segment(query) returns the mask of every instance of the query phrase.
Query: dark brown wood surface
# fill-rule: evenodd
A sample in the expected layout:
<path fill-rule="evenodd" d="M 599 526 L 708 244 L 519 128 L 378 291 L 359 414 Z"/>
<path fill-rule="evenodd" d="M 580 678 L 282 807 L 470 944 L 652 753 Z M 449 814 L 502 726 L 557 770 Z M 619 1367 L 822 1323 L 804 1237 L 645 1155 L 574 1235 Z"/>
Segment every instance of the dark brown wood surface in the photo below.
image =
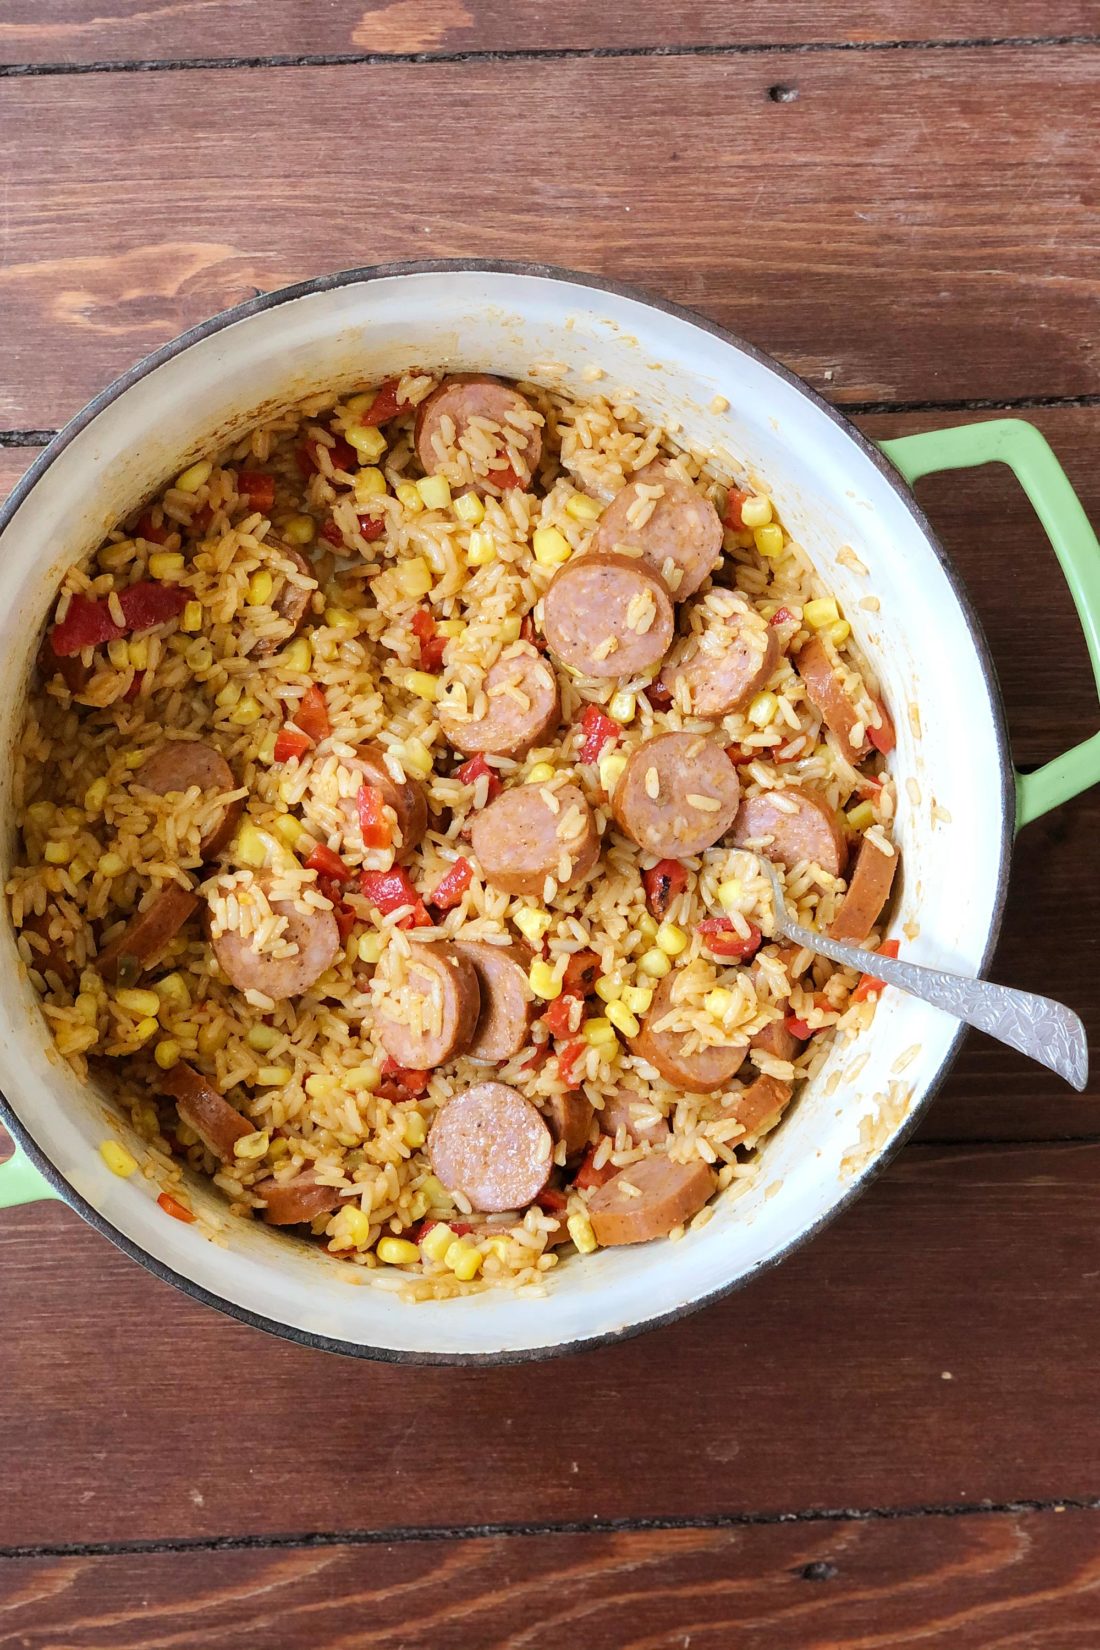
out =
<path fill-rule="evenodd" d="M 594 1650 L 895 1650 L 1091 1650 L 1100 1620 L 1100 1432 L 1096 1412 L 1100 1087 L 1084 1097 L 975 1035 L 909 1145 L 866 1195 L 806 1250 L 709 1311 L 624 1345 L 543 1365 L 476 1371 L 356 1365 L 258 1335 L 160 1285 L 57 1204 L 0 1216 L 0 1649 L 254 1645 L 442 1650 L 585 1645 Z M 15 0 L 0 9 L 0 489 L 12 485 L 47 434 L 136 357 L 240 297 L 321 271 L 380 259 L 462 255 L 543 259 L 638 282 L 729 325 L 801 371 L 877 437 L 1015 411 L 1046 432 L 1095 521 L 1100 520 L 1096 124 L 1100 21 L 1094 0 L 853 4 L 507 5 L 504 0 L 224 0 Z M 1100 716 L 1079 626 L 1041 530 L 1008 473 L 994 468 L 928 479 L 917 492 L 971 590 L 998 663 L 1017 760 L 1036 764 L 1093 731 Z M 1098 1030 L 1097 793 L 1030 827 L 1018 847 L 996 977 L 1065 998 Z"/>

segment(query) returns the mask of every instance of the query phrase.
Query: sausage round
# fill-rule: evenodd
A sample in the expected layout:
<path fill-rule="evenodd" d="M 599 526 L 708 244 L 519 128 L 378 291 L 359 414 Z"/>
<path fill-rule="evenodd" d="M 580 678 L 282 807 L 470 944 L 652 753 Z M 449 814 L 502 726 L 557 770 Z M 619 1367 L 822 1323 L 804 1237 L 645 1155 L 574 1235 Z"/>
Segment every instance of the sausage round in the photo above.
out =
<path fill-rule="evenodd" d="M 428 1150 L 434 1173 L 447 1189 L 461 1192 L 476 1210 L 491 1212 L 525 1208 L 544 1188 L 551 1172 L 553 1144 L 549 1126 L 534 1105 L 510 1087 L 489 1080 L 454 1096 L 437 1115 L 428 1137 Z"/>
<path fill-rule="evenodd" d="M 547 877 L 554 877 L 560 890 L 582 882 L 589 874 L 599 859 L 599 838 L 594 815 L 580 789 L 567 783 L 550 792 L 546 786 L 522 785 L 509 788 L 477 815 L 472 824 L 470 840 L 485 879 L 497 890 L 510 894 L 542 894 Z"/>
<path fill-rule="evenodd" d="M 224 1160 L 232 1160 L 236 1141 L 255 1131 L 255 1125 L 235 1108 L 199 1073 L 182 1060 L 167 1071 L 157 1073 L 156 1089 L 175 1100 L 179 1117 L 196 1133 L 211 1152 Z"/>
<path fill-rule="evenodd" d="M 743 1127 L 747 1136 L 757 1136 L 776 1121 L 789 1103 L 793 1092 L 792 1083 L 762 1074 L 745 1088 L 726 1108 L 727 1115 L 732 1115 Z"/>
<path fill-rule="evenodd" d="M 653 1112 L 653 1105 L 629 1091 L 619 1089 L 606 1096 L 603 1106 L 598 1115 L 598 1123 L 602 1132 L 614 1139 L 621 1127 L 632 1144 L 659 1144 L 669 1137 L 670 1130 L 667 1121 L 662 1117 L 639 1124 L 637 1112 Z"/>
<path fill-rule="evenodd" d="M 564 1143 L 567 1159 L 574 1157 L 587 1146 L 594 1110 L 592 1103 L 580 1091 L 566 1091 L 549 1096 L 545 1102 L 545 1115 L 555 1143 Z"/>
<path fill-rule="evenodd" d="M 169 739 L 153 751 L 133 776 L 137 784 L 159 795 L 185 792 L 194 787 L 205 793 L 223 794 L 237 789 L 234 773 L 217 749 L 201 741 L 188 741 Z M 233 835 L 244 806 L 245 798 L 238 798 L 222 808 L 200 840 L 199 851 L 204 860 L 215 857 L 226 845 Z"/>
<path fill-rule="evenodd" d="M 248 939 L 233 931 L 226 931 L 210 940 L 219 966 L 232 985 L 242 992 L 256 990 L 274 1002 L 300 996 L 308 992 L 332 965 L 340 951 L 339 929 L 333 911 L 321 909 L 298 910 L 291 901 L 271 901 L 271 910 L 288 919 L 283 938 L 299 947 L 295 955 L 279 957 L 256 951 Z"/>
<path fill-rule="evenodd" d="M 272 1177 L 256 1184 L 252 1189 L 265 1203 L 264 1221 L 277 1226 L 308 1223 L 318 1216 L 333 1211 L 347 1195 L 346 1191 L 320 1183 L 313 1171 L 307 1170 L 288 1180 L 280 1181 Z"/>
<path fill-rule="evenodd" d="M 663 1154 L 654 1154 L 625 1168 L 589 1196 L 588 1213 L 597 1241 L 603 1247 L 633 1244 L 664 1236 L 699 1213 L 717 1187 L 717 1177 L 707 1165 L 698 1161 L 687 1164 L 676 1163 Z"/>
<path fill-rule="evenodd" d="M 281 543 L 273 546 L 281 557 L 290 561 L 302 576 L 312 581 L 307 589 L 276 570 L 276 576 L 283 577 L 283 582 L 271 605 L 274 612 L 290 627 L 285 634 L 262 637 L 252 651 L 252 657 L 263 657 L 285 646 L 300 630 L 310 610 L 313 593 L 317 583 L 313 569 L 308 560 L 294 549 Z"/>
<path fill-rule="evenodd" d="M 36 937 L 27 943 L 32 959 L 31 966 L 40 973 L 53 972 L 64 986 L 70 986 L 76 978 L 76 968 L 64 952 L 60 939 L 52 937 L 50 931 L 55 913 L 53 907 L 48 907 L 43 914 L 26 913 L 19 931 Z"/>
<path fill-rule="evenodd" d="M 395 844 L 395 858 L 399 861 L 406 860 L 423 839 L 428 823 L 428 806 L 423 786 L 417 780 L 406 778 L 402 783 L 395 780 L 386 764 L 383 747 L 372 744 L 358 746 L 353 760 L 343 759 L 343 766 L 360 770 L 364 784 L 380 790 L 384 805 L 393 810 L 401 840 L 399 845 Z M 352 823 L 358 825 L 358 803 L 352 798 L 344 801 L 344 812 Z"/>
<path fill-rule="evenodd" d="M 679 703 L 685 700 L 689 712 L 700 717 L 720 717 L 743 708 L 767 683 L 778 662 L 779 645 L 775 630 L 754 613 L 736 609 L 698 633 L 689 635 L 679 644 L 661 674 L 661 682 Z"/>
<path fill-rule="evenodd" d="M 737 814 L 741 787 L 736 771 L 721 746 L 697 733 L 665 732 L 642 743 L 630 755 L 612 796 L 612 812 L 618 827 L 644 851 L 660 858 L 679 859 L 702 852 L 724 836 Z"/>
<path fill-rule="evenodd" d="M 199 906 L 198 895 L 175 884 L 166 884 L 148 906 L 133 916 L 122 933 L 100 952 L 94 964 L 104 979 L 117 981 L 124 958 L 132 958 L 136 967 L 133 978 L 156 960 Z"/>
<path fill-rule="evenodd" d="M 480 1010 L 480 990 L 475 965 L 452 944 L 421 942 L 408 962 L 406 975 L 396 999 L 379 1011 L 376 1020 L 377 1035 L 388 1055 L 401 1066 L 417 1070 L 431 1070 L 465 1051 L 474 1034 Z M 392 1009 L 398 1005 L 407 1018 L 397 1019 Z"/>
<path fill-rule="evenodd" d="M 781 1060 L 790 1062 L 795 1059 L 801 1046 L 800 1041 L 787 1026 L 783 1017 L 771 1022 L 750 1038 L 749 1048 L 759 1050 Z"/>
<path fill-rule="evenodd" d="M 473 1037 L 466 1051 L 467 1057 L 476 1062 L 498 1064 L 510 1059 L 524 1046 L 536 1005 L 528 980 L 531 952 L 521 944 L 499 946 L 485 942 L 458 941 L 454 948 L 474 966 L 480 992 L 480 1010 Z"/>
<path fill-rule="evenodd" d="M 745 1043 L 704 1047 L 690 1053 L 685 1051 L 692 1033 L 659 1028 L 659 1022 L 677 1008 L 675 993 L 679 975 L 673 971 L 659 983 L 639 1034 L 633 1041 L 633 1052 L 649 1063 L 673 1086 L 695 1093 L 706 1093 L 723 1087 L 731 1081 L 743 1062 L 746 1050 Z"/>
<path fill-rule="evenodd" d="M 723 527 L 713 504 L 699 493 L 692 483 L 673 474 L 666 461 L 656 459 L 635 474 L 604 511 L 593 538 L 592 551 L 609 553 L 624 545 L 634 550 L 666 582 L 676 602 L 693 595 L 722 558 Z M 646 521 L 634 526 L 629 517 L 645 513 L 642 488 L 664 487 Z"/>
<path fill-rule="evenodd" d="M 440 707 L 440 723 L 446 739 L 456 750 L 469 755 L 480 753 L 520 759 L 533 747 L 547 743 L 559 725 L 561 714 L 558 684 L 554 669 L 528 644 L 517 644 L 491 666 L 482 685 L 489 701 L 484 715 L 476 720 L 459 720 L 444 702 Z"/>
<path fill-rule="evenodd" d="M 745 798 L 738 811 L 731 838 L 734 846 L 754 848 L 757 844 L 763 855 L 788 869 L 803 861 L 811 861 L 833 876 L 842 876 L 847 860 L 847 840 L 840 816 L 823 795 L 810 789 L 793 786 Z M 794 808 L 787 809 L 786 802 L 794 803 Z"/>
<path fill-rule="evenodd" d="M 861 943 L 869 936 L 890 894 L 899 859 L 897 848 L 887 855 L 874 840 L 865 836 L 860 841 L 847 890 L 828 932 L 835 939 Z"/>
<path fill-rule="evenodd" d="M 845 673 L 820 636 L 815 636 L 799 650 L 795 662 L 809 698 L 825 724 L 841 741 L 843 753 L 851 762 L 859 762 L 871 748 L 863 718 L 845 688 Z M 852 735 L 857 728 L 863 729 L 858 740 L 853 740 Z"/>
<path fill-rule="evenodd" d="M 473 419 L 484 420 L 498 428 L 489 435 L 498 435 L 496 461 L 487 468 L 484 460 L 471 461 L 470 467 L 475 489 L 501 491 L 510 486 L 528 487 L 540 461 L 542 446 L 541 427 L 528 421 L 532 406 L 517 389 L 497 378 L 485 375 L 461 373 L 448 376 L 418 408 L 414 436 L 418 458 L 426 474 L 434 474 L 453 465 L 452 453 L 459 449 Z M 505 433 L 510 423 L 518 439 L 508 440 Z M 453 427 L 453 438 L 443 429 L 446 418 Z"/>
<path fill-rule="evenodd" d="M 631 677 L 649 670 L 663 658 L 672 642 L 674 622 L 672 601 L 662 577 L 641 560 L 611 552 L 581 556 L 564 564 L 553 577 L 542 599 L 543 627 L 548 646 L 565 665 L 587 677 L 604 679 Z"/>

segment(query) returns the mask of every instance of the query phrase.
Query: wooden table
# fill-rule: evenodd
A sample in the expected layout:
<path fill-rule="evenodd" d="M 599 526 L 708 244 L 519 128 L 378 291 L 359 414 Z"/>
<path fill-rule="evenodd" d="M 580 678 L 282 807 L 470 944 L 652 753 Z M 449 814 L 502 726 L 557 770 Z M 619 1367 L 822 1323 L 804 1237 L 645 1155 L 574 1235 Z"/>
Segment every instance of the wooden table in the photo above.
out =
<path fill-rule="evenodd" d="M 975 1036 L 912 1143 L 853 1210 L 775 1273 L 689 1321 L 606 1351 L 528 1368 L 462 1371 L 357 1365 L 262 1337 L 159 1285 L 59 1205 L 31 1207 L 0 1220 L 0 1648 L 186 1646 L 572 1650 L 798 1650 L 816 1646 L 1086 1647 L 1100 1638 L 1100 1424 L 1096 1411 L 1100 1090 L 1078 1098 L 1040 1070 Z M 790 363 L 876 437 L 1017 410 L 1045 430 L 1091 511 L 1100 520 L 1096 0 L 849 4 L 849 0 L 515 5 L 503 0 L 364 1 L 12 0 L 0 11 L 2 154 L 0 469 L 9 486 L 50 432 L 135 357 L 254 291 L 352 264 L 429 255 L 534 258 L 613 275 L 697 307 Z M 1049 547 L 1006 471 L 937 478 L 919 493 L 972 590 L 1002 672 L 1017 758 L 1037 763 L 1092 731 L 1098 715 L 1084 648 Z M 1097 1025 L 1097 794 L 1030 828 L 1018 855 L 997 976 L 1064 997 Z"/>

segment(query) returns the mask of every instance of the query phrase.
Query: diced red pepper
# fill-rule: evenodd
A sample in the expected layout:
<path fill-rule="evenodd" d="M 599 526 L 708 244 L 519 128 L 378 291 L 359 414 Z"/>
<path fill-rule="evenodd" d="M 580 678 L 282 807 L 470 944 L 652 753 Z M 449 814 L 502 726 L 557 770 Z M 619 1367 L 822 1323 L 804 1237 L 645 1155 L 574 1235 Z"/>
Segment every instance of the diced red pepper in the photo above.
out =
<path fill-rule="evenodd" d="M 209 502 L 205 502 L 194 511 L 191 520 L 191 527 L 194 532 L 204 533 L 213 520 L 214 512 Z"/>
<path fill-rule="evenodd" d="M 672 706 L 673 698 L 671 690 L 660 680 L 655 680 L 646 687 L 645 694 L 652 709 L 657 712 L 667 711 Z"/>
<path fill-rule="evenodd" d="M 297 449 L 296 458 L 299 470 L 304 479 L 308 479 L 311 473 L 320 470 L 319 448 L 327 443 L 321 443 L 315 438 L 309 438 Z M 334 469 L 350 472 L 357 467 L 356 455 L 352 447 L 342 437 L 336 437 L 333 445 L 327 449 Z"/>
<path fill-rule="evenodd" d="M 535 1196 L 534 1203 L 547 1213 L 559 1214 L 565 1211 L 568 1203 L 567 1195 L 558 1188 L 548 1186 Z"/>
<path fill-rule="evenodd" d="M 753 495 L 747 490 L 731 487 L 728 492 L 723 519 L 723 525 L 728 529 L 740 531 L 745 529 L 745 525 L 741 513 L 742 506 Z"/>
<path fill-rule="evenodd" d="M 778 627 L 784 624 L 792 622 L 794 617 L 790 610 L 785 606 L 781 606 L 775 612 L 769 622 L 772 627 Z"/>
<path fill-rule="evenodd" d="M 736 767 L 746 765 L 761 756 L 762 752 L 754 750 L 746 750 L 738 744 L 732 744 L 725 748 L 725 753 L 732 764 Z"/>
<path fill-rule="evenodd" d="M 384 382 L 375 393 L 374 399 L 361 417 L 361 422 L 368 427 L 374 427 L 390 421 L 404 411 L 407 405 L 398 399 L 398 387 L 400 380 L 395 377 Z"/>
<path fill-rule="evenodd" d="M 875 749 L 885 755 L 893 751 L 896 744 L 896 734 L 892 720 L 881 701 L 876 701 L 882 720 L 879 727 L 867 726 L 867 738 Z"/>
<path fill-rule="evenodd" d="M 577 995 L 563 992 L 547 1006 L 543 1018 L 552 1036 L 562 1039 L 575 1035 L 580 1023 L 579 1015 L 576 1026 L 572 1024 L 574 1005 L 580 1006 L 583 1012 L 583 1000 Z"/>
<path fill-rule="evenodd" d="M 437 621 L 427 608 L 418 608 L 412 615 L 411 628 L 419 644 L 420 666 L 424 671 L 438 672 L 442 667 L 447 637 L 437 635 Z"/>
<path fill-rule="evenodd" d="M 317 684 L 311 684 L 306 690 L 292 719 L 295 725 L 316 744 L 331 734 L 331 724 L 323 691 Z"/>
<path fill-rule="evenodd" d="M 556 1050 L 560 1077 L 567 1086 L 573 1085 L 576 1064 L 585 1055 L 588 1046 L 583 1038 L 576 1038 Z"/>
<path fill-rule="evenodd" d="M 382 1065 L 382 1075 L 383 1081 L 377 1092 L 385 1098 L 401 1101 L 420 1097 L 426 1092 L 430 1078 L 430 1071 L 404 1067 L 388 1056 Z"/>
<path fill-rule="evenodd" d="M 564 994 L 571 994 L 583 997 L 591 994 L 601 973 L 600 957 L 592 950 L 582 950 L 570 955 L 564 970 L 562 986 Z"/>
<path fill-rule="evenodd" d="M 428 902 L 441 910 L 451 909 L 460 903 L 463 894 L 470 885 L 473 873 L 471 863 L 464 857 L 459 857 L 441 879 L 434 890 L 428 897 Z"/>
<path fill-rule="evenodd" d="M 273 758 L 275 762 L 283 763 L 295 758 L 299 758 L 313 747 L 313 742 L 305 732 L 287 723 L 277 734 L 274 747 Z"/>
<path fill-rule="evenodd" d="M 382 538 L 386 530 L 386 520 L 384 515 L 365 513 L 359 513 L 357 519 L 359 534 L 368 542 L 373 542 Z"/>
<path fill-rule="evenodd" d="M 518 1069 L 529 1072 L 538 1069 L 547 1059 L 551 1052 L 551 1046 L 549 1042 L 537 1044 L 529 1056 L 523 1061 Z"/>
<path fill-rule="evenodd" d="M 132 680 L 122 696 L 124 701 L 128 702 L 134 700 L 140 691 L 144 676 L 144 671 L 135 671 Z"/>
<path fill-rule="evenodd" d="M 430 926 L 432 920 L 424 904 L 403 868 L 395 867 L 388 871 L 363 871 L 360 877 L 360 888 L 364 896 L 384 914 L 389 914 L 403 906 L 412 906 L 412 914 L 401 920 L 400 927 Z"/>
<path fill-rule="evenodd" d="M 762 942 L 761 930 L 755 923 L 749 922 L 750 936 L 744 937 L 735 930 L 732 921 L 723 916 L 703 919 L 697 926 L 697 930 L 703 938 L 704 945 L 714 956 L 725 959 L 747 960 L 756 954 Z"/>
<path fill-rule="evenodd" d="M 787 1015 L 783 1023 L 788 1031 L 800 1041 L 808 1041 L 815 1033 L 805 1019 L 792 1013 Z M 816 993 L 813 1000 L 817 1007 L 828 1013 L 833 1012 L 833 1006 L 827 997 L 822 993 Z"/>
<path fill-rule="evenodd" d="M 169 535 L 169 529 L 163 526 L 159 527 L 155 526 L 152 520 L 151 511 L 146 511 L 139 519 L 135 529 L 135 535 L 149 542 L 160 544 L 165 543 Z"/>
<path fill-rule="evenodd" d="M 166 1192 L 162 1192 L 157 1199 L 158 1206 L 166 1213 L 179 1221 L 190 1224 L 195 1222 L 196 1218 L 195 1214 L 170 1194 Z"/>
<path fill-rule="evenodd" d="M 353 874 L 338 855 L 325 844 L 317 843 L 312 849 L 305 862 L 306 868 L 342 884 L 352 879 Z"/>
<path fill-rule="evenodd" d="M 486 478 L 488 482 L 503 491 L 518 488 L 526 488 L 528 483 L 522 479 L 511 465 L 505 465 L 495 470 L 488 472 Z"/>
<path fill-rule="evenodd" d="M 482 777 L 487 775 L 489 780 L 487 798 L 491 802 L 499 794 L 502 788 L 501 782 L 496 772 L 487 762 L 483 754 L 479 753 L 455 769 L 455 776 L 461 783 L 472 786 Z"/>
<path fill-rule="evenodd" d="M 319 873 L 317 880 L 318 890 L 331 902 L 341 941 L 345 941 L 355 926 L 358 918 L 353 908 L 344 901 L 342 893 L 342 883 L 348 877 L 345 869 L 339 878 Z"/>
<path fill-rule="evenodd" d="M 595 1189 L 605 1184 L 619 1172 L 618 1168 L 608 1160 L 597 1169 L 592 1164 L 598 1146 L 590 1146 L 575 1176 L 575 1184 L 582 1189 Z"/>
<path fill-rule="evenodd" d="M 547 649 L 547 644 L 544 637 L 539 632 L 532 614 L 528 613 L 524 617 L 521 623 L 520 635 L 521 639 L 534 647 L 541 653 L 545 653 Z"/>
<path fill-rule="evenodd" d="M 687 870 L 679 860 L 663 859 L 653 867 L 643 872 L 642 879 L 647 901 L 653 916 L 660 921 L 664 919 L 673 902 L 684 890 L 687 884 Z"/>
<path fill-rule="evenodd" d="M 582 737 L 579 754 L 580 761 L 585 764 L 596 763 L 606 743 L 618 739 L 622 732 L 622 726 L 606 715 L 598 705 L 590 703 L 586 707 L 580 719 Z"/>
<path fill-rule="evenodd" d="M 275 478 L 271 474 L 255 471 L 241 471 L 238 475 L 237 485 L 239 494 L 246 499 L 254 510 L 269 511 L 273 506 L 275 495 Z"/>
<path fill-rule="evenodd" d="M 118 594 L 125 622 L 119 627 L 112 618 L 106 599 L 95 600 L 77 594 L 72 596 L 64 619 L 50 630 L 50 644 L 55 657 L 65 657 L 80 653 L 85 647 L 99 645 L 130 633 L 142 631 L 167 622 L 180 614 L 186 604 L 187 594 L 179 586 L 143 580 Z"/>
<path fill-rule="evenodd" d="M 853 1004 L 862 1002 L 872 995 L 881 993 L 885 988 L 886 982 L 868 973 L 864 973 L 853 991 L 850 1000 Z M 891 939 L 886 941 L 878 947 L 875 954 L 895 959 L 899 956 L 900 941 Z"/>
<path fill-rule="evenodd" d="M 342 549 L 344 545 L 343 533 L 333 518 L 329 517 L 323 523 L 320 529 L 320 536 L 329 544 L 337 549 Z"/>
<path fill-rule="evenodd" d="M 357 810 L 360 829 L 364 844 L 369 849 L 383 849 L 391 846 L 392 832 L 390 824 L 384 813 L 385 803 L 383 793 L 378 787 L 364 783 L 359 788 L 357 795 Z"/>

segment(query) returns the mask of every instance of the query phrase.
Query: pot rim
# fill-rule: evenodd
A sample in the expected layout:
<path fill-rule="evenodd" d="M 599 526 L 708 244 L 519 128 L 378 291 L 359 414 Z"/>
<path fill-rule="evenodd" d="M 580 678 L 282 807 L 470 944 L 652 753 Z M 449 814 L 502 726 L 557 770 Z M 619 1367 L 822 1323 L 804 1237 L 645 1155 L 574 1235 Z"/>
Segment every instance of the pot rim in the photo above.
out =
<path fill-rule="evenodd" d="M 649 293 L 642 287 L 549 264 L 519 260 L 431 259 L 396 261 L 341 270 L 257 295 L 206 319 L 135 363 L 96 395 L 57 432 L 0 508 L 0 536 L 61 453 L 106 409 L 164 363 L 237 322 L 306 297 L 379 280 L 422 274 L 481 273 L 540 279 L 618 296 L 678 319 L 721 340 L 785 382 L 846 435 L 897 495 L 939 562 L 965 620 L 989 695 L 1001 781 L 1000 859 L 993 908 L 978 971 L 983 973 L 996 947 L 1003 920 L 1015 823 L 1016 793 L 1003 700 L 988 642 L 965 586 L 910 488 L 876 445 L 796 373 L 733 332 L 688 307 Z M 231 1302 L 150 1254 L 91 1205 L 54 1166 L 0 1092 L 0 1120 L 59 1197 L 126 1255 L 197 1301 L 251 1327 L 306 1346 L 361 1359 L 398 1364 L 490 1367 L 534 1362 L 615 1344 L 677 1321 L 739 1290 L 813 1239 L 866 1189 L 900 1150 L 937 1093 L 957 1055 L 966 1029 L 961 1022 L 931 1080 L 890 1143 L 875 1154 L 828 1209 L 770 1256 L 727 1283 L 669 1310 L 610 1331 L 508 1351 L 429 1352 L 371 1346 L 305 1330 Z"/>

